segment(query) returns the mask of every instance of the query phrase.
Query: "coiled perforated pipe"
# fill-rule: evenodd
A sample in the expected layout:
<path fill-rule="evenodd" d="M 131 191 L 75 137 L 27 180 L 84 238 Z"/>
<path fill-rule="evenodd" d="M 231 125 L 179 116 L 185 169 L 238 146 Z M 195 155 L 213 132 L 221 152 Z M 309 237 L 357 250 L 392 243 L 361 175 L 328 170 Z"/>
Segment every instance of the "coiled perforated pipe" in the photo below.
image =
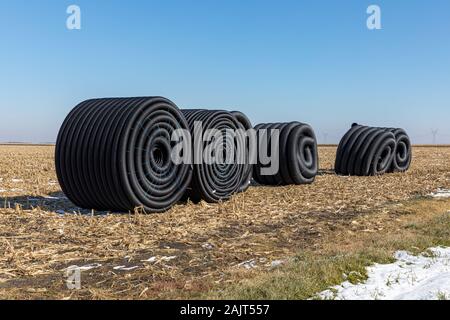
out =
<path fill-rule="evenodd" d="M 404 172 L 408 170 L 410 166 L 412 159 L 412 149 L 410 139 L 405 130 L 401 129 L 388 129 L 393 133 L 395 137 L 396 142 L 395 155 L 391 166 L 388 172 Z"/>
<path fill-rule="evenodd" d="M 313 130 L 309 125 L 298 122 L 291 122 L 289 123 L 280 123 L 260 124 L 254 127 L 258 132 L 258 164 L 254 166 L 254 172 L 253 177 L 258 184 L 269 185 L 309 184 L 314 181 L 318 171 L 318 153 L 316 136 Z M 263 174 L 262 169 L 268 166 L 260 163 L 260 157 L 262 152 L 270 156 L 271 144 L 278 144 L 278 148 L 279 170 L 271 174 Z M 267 135 L 269 142 L 265 145 L 261 143 L 263 135 Z M 279 139 L 275 139 L 274 130 L 278 130 L 279 134 Z"/>
<path fill-rule="evenodd" d="M 238 190 L 238 192 L 245 192 L 250 186 L 253 174 L 253 168 L 254 160 L 253 158 L 257 155 L 252 152 L 257 150 L 252 149 L 251 143 L 253 143 L 256 141 L 251 140 L 251 136 L 247 134 L 249 130 L 253 129 L 251 122 L 247 116 L 243 113 L 238 111 L 232 111 L 231 114 L 235 117 L 239 124 L 239 126 L 242 131 L 238 132 L 244 134 L 243 138 L 245 145 L 244 165 L 243 174 L 241 185 Z"/>
<path fill-rule="evenodd" d="M 192 172 L 188 164 L 175 165 L 171 160 L 171 152 L 176 141 L 171 141 L 172 132 L 177 129 L 189 129 L 186 121 L 174 103 L 162 97 L 141 97 L 139 98 L 111 98 L 87 100 L 75 107 L 66 118 L 58 134 L 55 155 L 55 163 L 58 179 L 63 191 L 72 202 L 83 208 L 116 211 L 129 211 L 141 206 L 146 212 L 159 212 L 167 210 L 182 197 L 191 180 Z"/>
<path fill-rule="evenodd" d="M 341 140 L 337 152 L 335 166 L 335 173 L 342 175 L 353 175 L 360 176 L 381 175 L 388 172 L 401 171 L 407 171 L 411 162 L 411 147 L 409 139 L 404 130 L 400 129 L 371 127 L 354 124 Z"/>
<path fill-rule="evenodd" d="M 194 201 L 204 200 L 212 203 L 229 199 L 232 195 L 238 191 L 242 184 L 245 166 L 241 160 L 244 143 L 241 136 L 237 135 L 233 138 L 229 138 L 225 131 L 235 132 L 240 128 L 240 124 L 230 112 L 218 110 L 182 110 L 183 115 L 185 116 L 191 130 L 194 161 L 192 182 L 187 192 L 187 197 Z M 221 161 L 205 162 L 205 150 L 213 145 L 217 147 L 221 145 L 224 154 L 230 157 L 234 154 L 232 162 Z M 218 130 L 222 133 L 224 138 L 220 141 L 208 139 L 207 131 L 212 129 Z M 201 131 L 194 126 L 196 122 L 201 125 Z M 197 139 L 202 139 L 206 137 L 205 141 L 199 144 Z"/>

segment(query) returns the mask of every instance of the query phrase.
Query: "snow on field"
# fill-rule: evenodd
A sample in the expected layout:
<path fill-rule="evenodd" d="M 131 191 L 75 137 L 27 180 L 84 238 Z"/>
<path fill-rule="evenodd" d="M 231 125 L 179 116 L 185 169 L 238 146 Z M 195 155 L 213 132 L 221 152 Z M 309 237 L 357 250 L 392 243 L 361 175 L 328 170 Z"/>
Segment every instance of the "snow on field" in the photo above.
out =
<path fill-rule="evenodd" d="M 428 254 L 423 254 L 418 256 L 414 256 L 404 251 L 400 251 L 395 254 L 396 262 L 391 264 L 376 264 L 368 268 L 368 279 L 363 283 L 354 285 L 347 281 L 321 293 L 317 296 L 324 299 L 351 300 L 427 300 L 450 299 L 450 248 L 444 248 L 439 247 L 430 249 Z"/>
<path fill-rule="evenodd" d="M 129 267 L 122 265 L 118 266 L 117 266 L 113 268 L 114 270 L 123 271 L 131 271 L 136 269 L 140 267 L 138 266 L 133 266 Z"/>
<path fill-rule="evenodd" d="M 437 198 L 450 198 L 450 189 L 438 189 L 437 191 L 431 194 L 432 197 Z"/>

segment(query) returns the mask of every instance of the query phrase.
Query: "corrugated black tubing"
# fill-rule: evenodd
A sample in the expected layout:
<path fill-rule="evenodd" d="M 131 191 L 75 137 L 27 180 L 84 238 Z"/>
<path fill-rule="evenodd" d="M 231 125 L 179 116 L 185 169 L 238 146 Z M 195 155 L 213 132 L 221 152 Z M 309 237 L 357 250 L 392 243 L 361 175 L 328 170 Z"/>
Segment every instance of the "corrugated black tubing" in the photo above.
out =
<path fill-rule="evenodd" d="M 395 156 L 394 156 L 392 164 L 388 172 L 404 172 L 408 170 L 410 166 L 412 159 L 412 149 L 410 139 L 405 130 L 401 129 L 388 129 L 394 134 L 396 141 Z"/>
<path fill-rule="evenodd" d="M 232 139 L 223 139 L 223 141 L 209 141 L 201 143 L 200 154 L 198 150 L 193 150 L 199 148 L 194 141 L 202 138 L 207 130 L 212 129 L 218 130 L 224 134 L 228 130 L 235 132 L 240 128 L 240 124 L 230 112 L 218 110 L 206 110 L 193 109 L 189 110 L 182 110 L 183 115 L 185 116 L 190 128 L 193 142 L 192 156 L 197 152 L 197 163 L 193 163 L 193 175 L 192 182 L 187 192 L 187 197 L 196 202 L 202 200 L 213 203 L 228 199 L 241 188 L 245 170 L 245 165 L 242 161 L 238 162 L 238 157 L 242 157 L 242 151 L 244 143 L 241 139 L 239 135 Z M 204 161 L 203 152 L 210 143 L 221 144 L 224 154 L 234 154 L 234 158 L 233 163 L 220 162 L 208 163 Z M 202 123 L 202 132 L 195 132 L 195 122 Z"/>
<path fill-rule="evenodd" d="M 260 124 L 254 127 L 256 131 L 264 130 L 269 138 L 266 146 L 268 150 L 261 150 L 264 146 L 261 142 L 261 132 L 258 132 L 258 163 L 254 166 L 253 177 L 256 182 L 263 185 L 279 185 L 302 184 L 309 184 L 313 182 L 318 172 L 318 152 L 316 136 L 313 130 L 309 125 L 298 122 L 291 122 L 289 123 L 280 123 Z M 278 143 L 279 149 L 279 170 L 276 174 L 270 175 L 266 175 L 262 174 L 261 169 L 270 165 L 263 165 L 260 161 L 261 152 L 263 151 L 270 156 L 271 143 Z M 273 133 L 274 128 L 279 130 L 279 137 L 278 141 L 272 141 Z"/>
<path fill-rule="evenodd" d="M 250 186 L 253 174 L 253 165 L 252 156 L 251 151 L 252 152 L 250 144 L 252 143 L 248 136 L 244 136 L 243 138 L 245 142 L 245 150 L 244 148 L 245 154 L 245 160 L 242 180 L 241 185 L 238 190 L 238 192 L 245 192 Z M 251 122 L 247 116 L 243 113 L 238 111 L 232 111 L 231 114 L 235 117 L 239 124 L 241 130 L 246 131 L 253 129 Z"/>
<path fill-rule="evenodd" d="M 412 155 L 410 139 L 403 129 L 371 127 L 354 124 L 344 136 L 340 142 L 337 152 L 335 166 L 335 173 L 342 175 L 370 176 L 377 175 L 381 175 L 390 172 L 403 172 L 409 169 Z"/>
<path fill-rule="evenodd" d="M 167 210 L 182 197 L 191 181 L 192 171 L 189 164 L 175 165 L 171 160 L 171 150 L 178 141 L 171 142 L 172 132 L 176 129 L 188 129 L 187 122 L 175 104 L 169 100 L 161 97 L 141 97 L 137 98 L 111 98 L 87 100 L 75 107 L 66 118 L 58 134 L 55 156 L 55 162 L 58 179 L 63 191 L 71 201 L 79 207 L 106 211 L 129 211 L 141 206 L 147 212 L 161 212 Z"/>

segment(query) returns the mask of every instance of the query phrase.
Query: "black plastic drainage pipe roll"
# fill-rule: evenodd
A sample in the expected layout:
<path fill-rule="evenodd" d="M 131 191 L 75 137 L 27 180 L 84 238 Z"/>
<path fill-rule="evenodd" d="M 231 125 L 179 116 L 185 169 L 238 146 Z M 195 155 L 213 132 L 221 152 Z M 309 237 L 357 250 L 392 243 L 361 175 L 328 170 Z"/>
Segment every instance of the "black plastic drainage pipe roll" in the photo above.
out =
<path fill-rule="evenodd" d="M 371 127 L 354 124 L 344 136 L 340 142 L 337 152 L 335 166 L 335 173 L 342 175 L 371 176 L 384 174 L 388 172 L 401 171 L 406 171 L 409 167 L 411 160 L 411 145 L 408 137 L 402 129 Z"/>
<path fill-rule="evenodd" d="M 396 141 L 395 155 L 389 172 L 404 172 L 408 170 L 410 166 L 412 159 L 412 149 L 410 139 L 406 132 L 402 129 L 388 129 L 393 133 L 395 137 Z"/>
<path fill-rule="evenodd" d="M 244 153 L 245 151 L 244 160 L 245 160 L 242 180 L 241 185 L 238 190 L 238 192 L 245 192 L 250 186 L 253 174 L 253 166 L 254 162 L 253 157 L 254 156 L 253 151 L 251 144 L 253 142 L 248 135 L 244 135 L 243 137 L 245 145 Z M 240 132 L 246 133 L 253 128 L 251 122 L 247 116 L 243 113 L 238 111 L 232 111 L 231 113 L 235 118 L 238 122 L 241 130 Z"/>
<path fill-rule="evenodd" d="M 63 191 L 72 202 L 82 208 L 110 211 L 129 211 L 141 206 L 147 212 L 161 212 L 167 210 L 182 197 L 191 180 L 192 172 L 189 164 L 175 165 L 171 160 L 172 148 L 178 141 L 172 141 L 171 136 L 175 129 L 189 129 L 186 121 L 174 103 L 162 97 L 142 97 L 140 98 L 109 98 L 84 101 L 72 110 L 65 120 L 58 134 L 55 156 L 55 161 L 57 176 Z"/>
<path fill-rule="evenodd" d="M 185 116 L 191 131 L 192 140 L 193 174 L 192 182 L 187 191 L 186 196 L 193 201 L 205 200 L 207 202 L 213 203 L 229 199 L 232 195 L 238 191 L 242 184 L 245 168 L 244 161 L 239 160 L 242 155 L 244 143 L 241 136 L 237 135 L 234 137 L 226 134 L 227 130 L 235 133 L 240 128 L 240 124 L 232 114 L 228 111 L 191 109 L 192 110 L 182 110 L 183 115 Z M 218 158 L 214 154 L 207 151 L 209 147 L 215 147 L 211 149 L 222 150 L 222 160 Z M 209 130 L 217 130 L 221 136 L 216 140 L 208 135 Z M 205 154 L 211 154 L 217 161 L 212 158 L 205 157 Z"/>
<path fill-rule="evenodd" d="M 260 124 L 254 127 L 257 131 L 258 141 L 258 162 L 254 167 L 253 176 L 254 180 L 260 184 L 267 185 L 309 184 L 313 182 L 318 172 L 318 153 L 316 136 L 313 130 L 309 125 L 298 122 L 292 122 L 288 123 L 282 123 Z M 260 161 L 262 153 L 273 158 L 271 154 L 272 144 L 277 145 L 278 149 L 279 170 L 270 174 L 264 173 L 261 171 L 271 165 Z M 263 143 L 263 136 L 267 136 L 267 143 Z M 279 139 L 276 139 L 275 130 L 279 133 Z"/>

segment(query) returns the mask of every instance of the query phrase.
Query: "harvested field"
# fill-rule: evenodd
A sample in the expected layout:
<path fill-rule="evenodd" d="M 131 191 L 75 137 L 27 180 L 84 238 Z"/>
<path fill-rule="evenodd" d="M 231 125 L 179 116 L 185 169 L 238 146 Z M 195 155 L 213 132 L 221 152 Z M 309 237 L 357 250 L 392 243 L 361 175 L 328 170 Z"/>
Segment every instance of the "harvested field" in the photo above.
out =
<path fill-rule="evenodd" d="M 412 169 L 404 174 L 389 174 L 378 177 L 339 177 L 332 172 L 336 148 L 329 146 L 319 148 L 321 174 L 314 184 L 306 186 L 270 187 L 252 187 L 245 193 L 234 196 L 232 200 L 222 204 L 180 204 L 163 214 L 143 215 L 137 210 L 135 215 L 85 211 L 74 207 L 60 191 L 53 166 L 53 146 L 0 146 L 0 270 L 0 298 L 141 298 L 146 299 L 199 297 L 205 292 L 253 276 L 256 270 L 269 270 L 306 248 L 320 250 L 326 238 L 335 233 L 377 231 L 389 222 L 367 215 L 375 210 L 427 195 L 439 188 L 450 189 L 450 148 L 414 147 Z M 74 291 L 67 290 L 64 270 L 71 265 L 85 266 L 90 265 L 91 269 L 82 272 L 82 289 Z M 353 222 L 360 217 L 365 217 L 368 224 L 363 228 Z"/>

